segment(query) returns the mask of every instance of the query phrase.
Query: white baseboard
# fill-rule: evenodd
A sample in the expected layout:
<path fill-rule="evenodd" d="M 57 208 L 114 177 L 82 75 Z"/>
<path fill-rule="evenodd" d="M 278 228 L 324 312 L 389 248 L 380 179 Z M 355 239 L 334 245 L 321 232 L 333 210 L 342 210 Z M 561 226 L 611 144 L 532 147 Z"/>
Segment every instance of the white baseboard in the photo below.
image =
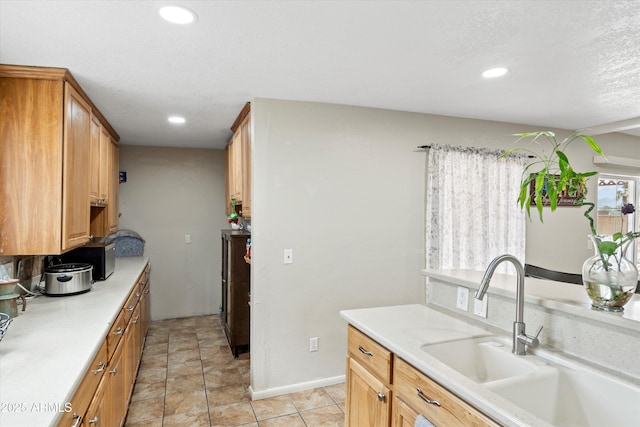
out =
<path fill-rule="evenodd" d="M 317 380 L 270 388 L 263 390 L 256 391 L 250 386 L 249 388 L 250 400 L 259 400 L 271 397 L 317 388 L 343 383 L 346 379 L 346 375 L 342 375 L 338 376 L 326 378 Z"/>

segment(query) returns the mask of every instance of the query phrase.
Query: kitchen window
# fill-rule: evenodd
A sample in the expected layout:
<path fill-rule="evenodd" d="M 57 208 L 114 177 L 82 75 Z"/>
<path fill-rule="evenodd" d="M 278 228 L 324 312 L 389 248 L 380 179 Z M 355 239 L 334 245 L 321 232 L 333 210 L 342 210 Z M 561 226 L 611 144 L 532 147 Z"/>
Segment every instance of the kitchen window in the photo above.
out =
<path fill-rule="evenodd" d="M 606 234 L 610 235 L 617 232 L 628 233 L 626 232 L 637 230 L 640 222 L 638 205 L 640 186 L 640 178 L 631 176 L 613 175 L 606 175 L 602 174 L 598 176 L 597 211 L 596 230 L 598 234 Z M 636 239 L 634 243 L 628 250 L 627 258 L 636 261 L 636 265 L 640 268 L 640 239 Z M 627 204 L 633 204 L 637 210 L 632 214 L 623 215 L 621 211 L 622 207 Z"/>

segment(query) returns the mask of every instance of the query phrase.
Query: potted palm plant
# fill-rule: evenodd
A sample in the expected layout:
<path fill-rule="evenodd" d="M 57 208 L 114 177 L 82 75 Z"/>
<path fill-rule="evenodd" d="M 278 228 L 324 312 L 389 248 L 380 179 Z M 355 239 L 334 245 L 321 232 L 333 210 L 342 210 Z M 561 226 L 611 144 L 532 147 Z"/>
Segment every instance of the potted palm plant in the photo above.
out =
<path fill-rule="evenodd" d="M 592 137 L 575 131 L 559 142 L 554 132 L 550 131 L 540 131 L 513 135 L 519 138 L 516 143 L 526 140 L 537 146 L 536 150 L 519 147 L 507 151 L 504 156 L 516 151 L 528 152 L 533 160 L 526 166 L 522 176 L 518 201 L 520 208 L 524 210 L 531 219 L 531 206 L 535 206 L 541 223 L 543 219 L 544 206 L 549 206 L 551 213 L 555 211 L 561 200 L 571 200 L 574 205 L 587 207 L 583 214 L 589 222 L 591 233 L 590 237 L 594 243 L 595 255 L 584 262 L 582 270 L 583 283 L 594 308 L 607 311 L 622 311 L 625 303 L 629 301 L 637 286 L 638 272 L 635 265 L 625 257 L 626 251 L 632 241 L 640 236 L 640 232 L 632 231 L 622 231 L 609 236 L 598 235 L 591 213 L 596 205 L 586 200 L 588 179 L 598 173 L 596 171 L 578 172 L 574 169 L 566 153 L 567 147 L 576 140 L 581 140 L 587 144 L 593 152 L 604 157 L 604 153 Z M 631 204 L 625 204 L 621 211 L 622 216 L 632 213 L 636 210 Z"/>

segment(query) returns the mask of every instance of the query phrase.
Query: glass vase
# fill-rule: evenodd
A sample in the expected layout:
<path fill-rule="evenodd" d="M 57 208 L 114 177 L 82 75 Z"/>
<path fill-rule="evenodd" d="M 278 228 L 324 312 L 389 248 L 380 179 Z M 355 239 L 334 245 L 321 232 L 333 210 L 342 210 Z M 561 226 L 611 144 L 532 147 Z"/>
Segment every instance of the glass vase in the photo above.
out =
<path fill-rule="evenodd" d="M 584 262 L 582 269 L 582 280 L 587 293 L 592 302 L 592 307 L 599 310 L 615 312 L 623 312 L 623 306 L 628 302 L 635 292 L 638 282 L 638 271 L 635 264 L 626 258 L 625 254 L 628 247 L 633 240 L 629 240 L 612 255 L 601 254 L 599 250 L 599 243 L 603 241 L 612 240 L 612 236 L 590 235 L 595 249 L 595 254 Z"/>

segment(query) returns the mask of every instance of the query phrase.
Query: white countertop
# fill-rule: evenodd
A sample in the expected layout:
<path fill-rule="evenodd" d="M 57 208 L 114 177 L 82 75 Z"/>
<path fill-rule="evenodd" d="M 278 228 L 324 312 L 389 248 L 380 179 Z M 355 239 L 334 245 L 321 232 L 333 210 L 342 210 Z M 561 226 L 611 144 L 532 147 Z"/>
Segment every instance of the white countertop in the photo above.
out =
<path fill-rule="evenodd" d="M 411 305 L 371 308 L 340 311 L 341 317 L 431 378 L 462 398 L 482 412 L 506 426 L 549 426 L 549 424 L 516 406 L 510 402 L 453 370 L 429 355 L 421 349 L 422 345 L 459 339 L 489 335 L 496 332 L 471 322 L 423 305 Z"/>
<path fill-rule="evenodd" d="M 13 320 L 0 344 L 0 427 L 15 427 L 54 426 L 79 383 L 101 345 L 135 282 L 148 262 L 147 256 L 126 258 L 116 258 L 115 272 L 106 280 L 95 282 L 89 292 L 78 295 L 59 297 L 40 296 L 27 302 L 26 312 L 22 312 Z"/>

